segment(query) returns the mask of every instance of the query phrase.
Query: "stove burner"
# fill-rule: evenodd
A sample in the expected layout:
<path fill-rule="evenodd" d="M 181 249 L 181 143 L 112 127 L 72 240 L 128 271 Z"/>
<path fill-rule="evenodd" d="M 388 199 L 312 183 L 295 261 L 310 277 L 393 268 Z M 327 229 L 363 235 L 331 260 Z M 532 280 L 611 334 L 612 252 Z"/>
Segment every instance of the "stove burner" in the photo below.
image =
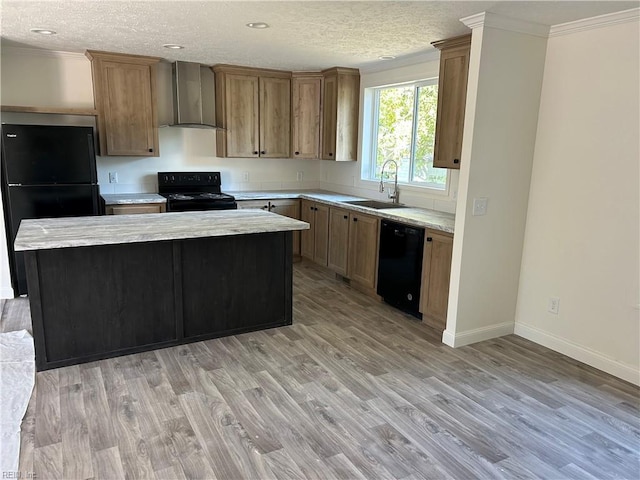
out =
<path fill-rule="evenodd" d="M 199 198 L 208 199 L 227 199 L 230 197 L 229 196 L 225 194 L 213 193 L 202 193 L 198 195 Z"/>
<path fill-rule="evenodd" d="M 174 200 L 190 200 L 194 198 L 191 196 L 186 195 L 178 193 L 174 194 L 170 194 L 168 197 L 169 199 Z"/>

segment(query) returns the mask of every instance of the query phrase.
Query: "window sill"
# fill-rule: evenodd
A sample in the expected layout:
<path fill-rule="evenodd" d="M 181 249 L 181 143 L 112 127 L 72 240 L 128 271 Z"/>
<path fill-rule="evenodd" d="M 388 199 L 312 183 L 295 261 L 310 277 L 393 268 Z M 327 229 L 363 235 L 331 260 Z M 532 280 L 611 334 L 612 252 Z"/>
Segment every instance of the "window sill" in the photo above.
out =
<path fill-rule="evenodd" d="M 402 191 L 407 191 L 424 194 L 428 194 L 441 199 L 450 197 L 450 180 L 449 180 L 445 189 L 441 190 L 434 189 L 429 187 L 412 184 L 398 182 L 399 189 Z M 379 180 L 361 179 L 359 181 L 360 187 L 365 189 L 379 191 Z M 393 184 L 393 182 L 385 181 L 385 189 L 387 185 Z"/>

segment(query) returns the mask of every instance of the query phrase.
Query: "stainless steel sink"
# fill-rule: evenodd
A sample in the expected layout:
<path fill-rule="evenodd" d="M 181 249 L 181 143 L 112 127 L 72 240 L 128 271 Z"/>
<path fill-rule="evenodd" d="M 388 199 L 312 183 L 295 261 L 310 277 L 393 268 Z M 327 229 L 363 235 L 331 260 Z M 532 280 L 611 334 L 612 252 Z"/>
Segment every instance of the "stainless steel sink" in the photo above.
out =
<path fill-rule="evenodd" d="M 365 207 L 376 209 L 385 209 L 404 208 L 408 208 L 407 206 L 390 202 L 385 202 L 373 200 L 360 200 L 358 201 L 347 201 L 342 203 L 344 203 L 356 206 L 360 206 Z"/>

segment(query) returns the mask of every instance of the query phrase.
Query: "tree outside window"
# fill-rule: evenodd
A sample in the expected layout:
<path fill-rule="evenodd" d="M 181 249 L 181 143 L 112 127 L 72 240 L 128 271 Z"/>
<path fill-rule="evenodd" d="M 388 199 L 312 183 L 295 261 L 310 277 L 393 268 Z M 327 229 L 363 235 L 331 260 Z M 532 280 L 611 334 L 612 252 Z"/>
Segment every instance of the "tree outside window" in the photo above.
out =
<path fill-rule="evenodd" d="M 447 170 L 433 167 L 433 158 L 437 105 L 437 80 L 411 84 L 375 89 L 374 102 L 374 111 L 373 146 L 370 179 L 380 179 L 381 165 L 390 158 L 398 163 L 398 182 L 413 184 L 441 190 L 446 190 Z"/>

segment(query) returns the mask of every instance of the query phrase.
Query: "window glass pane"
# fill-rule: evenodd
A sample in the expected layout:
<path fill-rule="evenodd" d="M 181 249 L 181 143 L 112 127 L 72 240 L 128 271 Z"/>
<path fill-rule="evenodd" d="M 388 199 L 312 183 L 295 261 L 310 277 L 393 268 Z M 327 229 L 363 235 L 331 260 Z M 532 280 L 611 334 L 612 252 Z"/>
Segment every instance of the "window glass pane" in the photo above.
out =
<path fill-rule="evenodd" d="M 415 157 L 411 181 L 429 184 L 431 188 L 446 189 L 447 169 L 433 168 L 433 159 L 435 136 L 437 105 L 437 85 L 421 86 L 417 89 L 418 93 L 415 146 Z"/>
<path fill-rule="evenodd" d="M 375 177 L 379 179 L 381 166 L 385 161 L 391 159 L 399 163 L 398 182 L 409 182 L 412 131 L 413 125 L 414 93 L 413 85 L 381 89 L 377 92 L 379 96 L 377 127 L 377 148 L 375 154 L 376 162 Z M 386 171 L 393 171 L 393 165 L 388 165 Z M 387 177 L 392 179 L 393 175 Z"/>

